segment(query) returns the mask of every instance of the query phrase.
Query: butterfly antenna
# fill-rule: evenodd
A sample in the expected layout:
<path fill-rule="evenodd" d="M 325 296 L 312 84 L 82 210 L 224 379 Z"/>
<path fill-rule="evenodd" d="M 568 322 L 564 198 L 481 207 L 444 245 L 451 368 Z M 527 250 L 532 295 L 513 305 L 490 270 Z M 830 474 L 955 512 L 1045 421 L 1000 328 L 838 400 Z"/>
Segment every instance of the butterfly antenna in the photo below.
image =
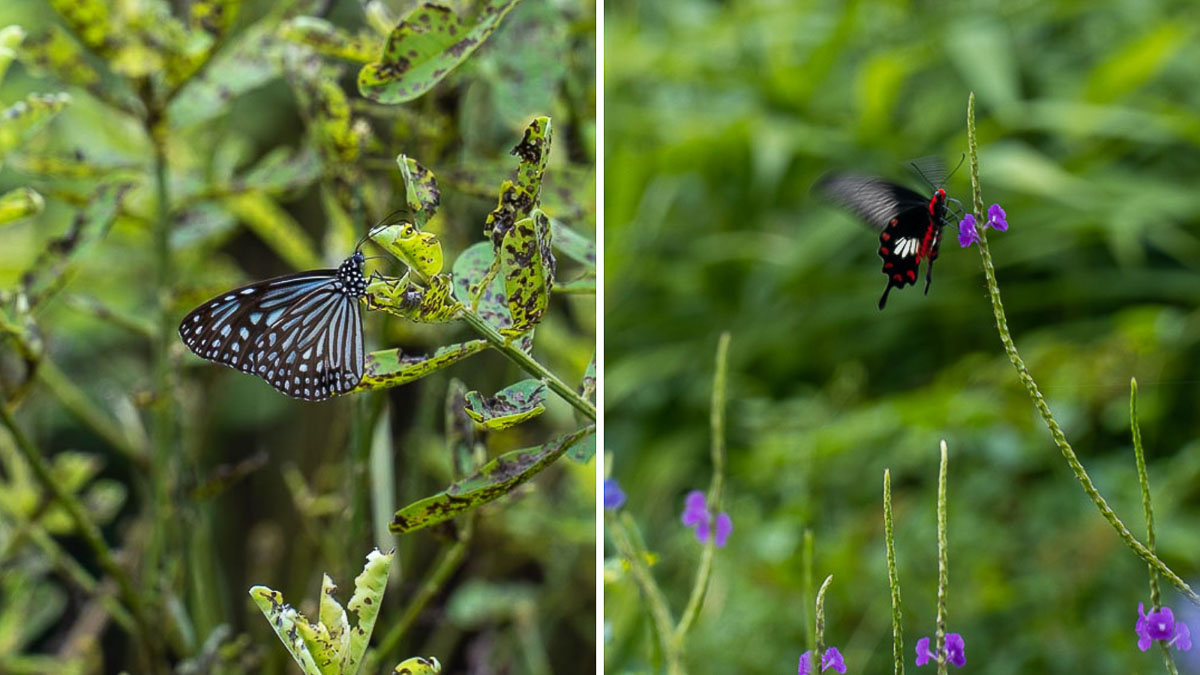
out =
<path fill-rule="evenodd" d="M 960 162 L 956 166 L 947 176 L 944 182 L 948 182 L 948 181 L 957 171 L 962 165 L 965 160 L 965 153 L 963 153 L 960 158 Z"/>
<path fill-rule="evenodd" d="M 411 216 L 411 210 L 406 206 L 397 209 L 393 211 L 379 221 L 372 227 L 368 231 L 357 243 L 355 249 L 357 251 L 377 232 L 387 226 L 394 224 L 396 216 L 403 214 Z"/>

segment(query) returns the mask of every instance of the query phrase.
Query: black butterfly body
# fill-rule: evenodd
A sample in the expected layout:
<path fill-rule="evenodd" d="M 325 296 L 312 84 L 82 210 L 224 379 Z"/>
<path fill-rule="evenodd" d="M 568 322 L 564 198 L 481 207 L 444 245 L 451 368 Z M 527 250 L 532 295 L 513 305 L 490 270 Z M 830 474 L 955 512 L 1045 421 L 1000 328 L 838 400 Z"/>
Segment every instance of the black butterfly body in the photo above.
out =
<path fill-rule="evenodd" d="M 365 357 L 359 299 L 366 295 L 367 280 L 362 272 L 366 257 L 357 250 L 336 269 L 323 269 L 282 276 L 228 291 L 199 306 L 185 317 L 178 328 L 181 339 L 198 356 L 262 378 L 284 395 L 317 402 L 353 390 L 363 377 Z"/>
<path fill-rule="evenodd" d="M 862 219 L 880 231 L 880 246 L 877 252 L 883 261 L 882 271 L 889 278 L 878 307 L 884 309 L 891 288 L 900 288 L 916 283 L 919 264 L 927 260 L 925 291 L 927 295 L 931 281 L 932 265 L 938 256 L 943 230 L 947 222 L 947 197 L 944 189 L 938 188 L 929 199 L 902 186 L 875 178 L 844 174 L 833 174 L 822 178 L 816 187 L 825 195 L 853 211 Z"/>

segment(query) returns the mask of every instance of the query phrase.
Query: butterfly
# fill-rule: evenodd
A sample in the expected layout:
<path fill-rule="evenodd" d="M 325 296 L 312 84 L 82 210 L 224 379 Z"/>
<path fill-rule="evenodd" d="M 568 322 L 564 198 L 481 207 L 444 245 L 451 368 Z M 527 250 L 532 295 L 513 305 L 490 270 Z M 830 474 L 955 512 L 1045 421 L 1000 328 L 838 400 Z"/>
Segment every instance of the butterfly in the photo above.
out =
<path fill-rule="evenodd" d="M 183 318 L 178 333 L 186 346 L 201 357 L 259 377 L 286 396 L 318 402 L 355 389 L 363 377 L 365 357 L 362 322 L 358 307 L 359 299 L 366 295 L 367 279 L 364 275 L 365 256 L 358 249 L 335 269 L 322 269 L 287 275 L 236 288 L 207 301 Z"/>
<path fill-rule="evenodd" d="M 930 288 L 933 262 L 938 258 L 943 229 L 948 222 L 947 207 L 948 198 L 944 189 L 936 188 L 932 196 L 927 198 L 912 190 L 878 178 L 850 174 L 834 173 L 824 177 L 816 184 L 816 189 L 830 199 L 848 208 L 869 224 L 880 231 L 878 255 L 883 259 L 882 271 L 889 279 L 877 306 L 882 310 L 892 289 L 916 283 L 920 262 L 926 261 L 925 294 Z"/>

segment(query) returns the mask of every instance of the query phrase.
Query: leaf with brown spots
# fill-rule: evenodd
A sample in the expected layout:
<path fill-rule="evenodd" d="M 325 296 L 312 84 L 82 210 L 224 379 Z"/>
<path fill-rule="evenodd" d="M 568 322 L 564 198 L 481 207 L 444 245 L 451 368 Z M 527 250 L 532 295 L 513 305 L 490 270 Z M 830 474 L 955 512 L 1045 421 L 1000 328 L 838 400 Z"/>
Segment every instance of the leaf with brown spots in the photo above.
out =
<path fill-rule="evenodd" d="M 486 349 L 488 345 L 486 340 L 480 339 L 441 347 L 431 354 L 406 355 L 400 348 L 373 352 L 366 357 L 365 374 L 355 391 L 375 390 L 398 386 L 421 378 L 450 366 Z"/>
<path fill-rule="evenodd" d="M 490 429 L 499 430 L 510 428 L 539 415 L 545 411 L 546 386 L 540 381 L 533 379 L 526 379 L 509 386 L 490 397 L 485 398 L 477 391 L 468 392 L 465 396 L 466 405 L 465 412 L 474 421 Z"/>
<path fill-rule="evenodd" d="M 405 506 L 395 513 L 388 529 L 394 534 L 404 534 L 448 520 L 464 512 L 495 500 L 512 491 L 548 466 L 573 447 L 594 434 L 596 425 L 590 425 L 558 437 L 542 445 L 506 453 L 489 462 L 473 475 L 454 483 L 443 492 Z"/>
<path fill-rule="evenodd" d="M 362 67 L 358 77 L 359 92 L 364 96 L 381 103 L 399 103 L 415 99 L 428 91 L 463 61 L 488 38 L 519 0 L 491 0 L 484 4 L 477 18 L 467 22 L 450 8 L 429 3 L 417 6 L 399 22 L 389 35 L 379 60 Z"/>
<path fill-rule="evenodd" d="M 422 166 L 415 160 L 404 155 L 399 155 L 396 160 L 405 182 L 407 204 L 416 221 L 416 225 L 420 230 L 433 218 L 440 204 L 440 192 L 436 178 L 432 171 Z"/>
<path fill-rule="evenodd" d="M 438 237 L 432 233 L 420 231 L 417 226 L 411 223 L 405 222 L 387 226 L 376 231 L 370 238 L 402 262 L 422 280 L 426 280 L 441 273 L 444 265 L 443 251 Z"/>
<path fill-rule="evenodd" d="M 506 234 L 500 248 L 500 268 L 505 284 L 509 314 L 512 318 L 512 326 L 500 332 L 507 336 L 518 336 L 532 329 L 541 321 L 549 305 L 549 299 L 554 280 L 555 262 L 551 247 L 550 220 L 544 213 L 535 209 L 530 217 L 517 222 Z"/>

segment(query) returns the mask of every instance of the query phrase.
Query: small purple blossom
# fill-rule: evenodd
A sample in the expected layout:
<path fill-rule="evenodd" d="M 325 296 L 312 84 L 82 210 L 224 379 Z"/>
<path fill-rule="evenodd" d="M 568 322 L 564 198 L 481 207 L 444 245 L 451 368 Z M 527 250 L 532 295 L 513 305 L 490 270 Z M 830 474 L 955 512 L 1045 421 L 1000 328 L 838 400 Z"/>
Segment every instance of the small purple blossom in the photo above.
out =
<path fill-rule="evenodd" d="M 960 633 L 948 633 L 945 640 L 945 651 L 948 662 L 958 667 L 962 667 L 966 664 L 965 653 L 965 642 Z M 916 650 L 917 655 L 916 666 L 922 666 L 932 661 L 936 662 L 937 656 L 930 648 L 931 638 L 924 637 L 917 641 Z"/>
<path fill-rule="evenodd" d="M 685 526 L 694 528 L 695 533 L 699 542 L 704 543 L 708 541 L 711 535 L 718 548 L 724 547 L 733 528 L 731 519 L 728 514 L 723 512 L 717 515 L 715 519 L 715 534 L 713 524 L 714 518 L 707 506 L 705 494 L 697 489 L 688 493 L 685 499 L 685 506 L 682 516 L 682 521 Z"/>
<path fill-rule="evenodd" d="M 605 509 L 614 511 L 620 508 L 626 502 L 626 495 L 619 485 L 615 478 L 605 478 L 603 485 L 603 501 Z"/>
<path fill-rule="evenodd" d="M 832 669 L 844 675 L 847 669 L 840 651 L 835 647 L 830 647 L 825 652 L 821 660 L 821 671 Z M 811 664 L 811 649 L 801 655 L 799 663 L 798 675 L 812 675 Z"/>
<path fill-rule="evenodd" d="M 988 208 L 988 220 L 987 225 L 998 231 L 1005 231 L 1009 228 L 1006 219 L 1006 214 L 1002 207 L 998 204 L 994 204 Z"/>
<path fill-rule="evenodd" d="M 980 240 L 976 227 L 976 223 L 974 215 L 967 213 L 959 224 L 959 229 L 958 240 L 961 247 L 965 248 Z"/>
<path fill-rule="evenodd" d="M 1176 622 L 1173 611 L 1168 607 L 1163 607 L 1147 615 L 1144 610 L 1144 604 L 1139 602 L 1138 611 L 1139 617 L 1135 625 L 1135 632 L 1139 635 L 1138 646 L 1141 651 L 1147 651 L 1155 640 L 1166 641 L 1168 646 L 1172 646 L 1181 651 L 1187 651 L 1191 649 L 1190 631 L 1184 622 Z"/>

